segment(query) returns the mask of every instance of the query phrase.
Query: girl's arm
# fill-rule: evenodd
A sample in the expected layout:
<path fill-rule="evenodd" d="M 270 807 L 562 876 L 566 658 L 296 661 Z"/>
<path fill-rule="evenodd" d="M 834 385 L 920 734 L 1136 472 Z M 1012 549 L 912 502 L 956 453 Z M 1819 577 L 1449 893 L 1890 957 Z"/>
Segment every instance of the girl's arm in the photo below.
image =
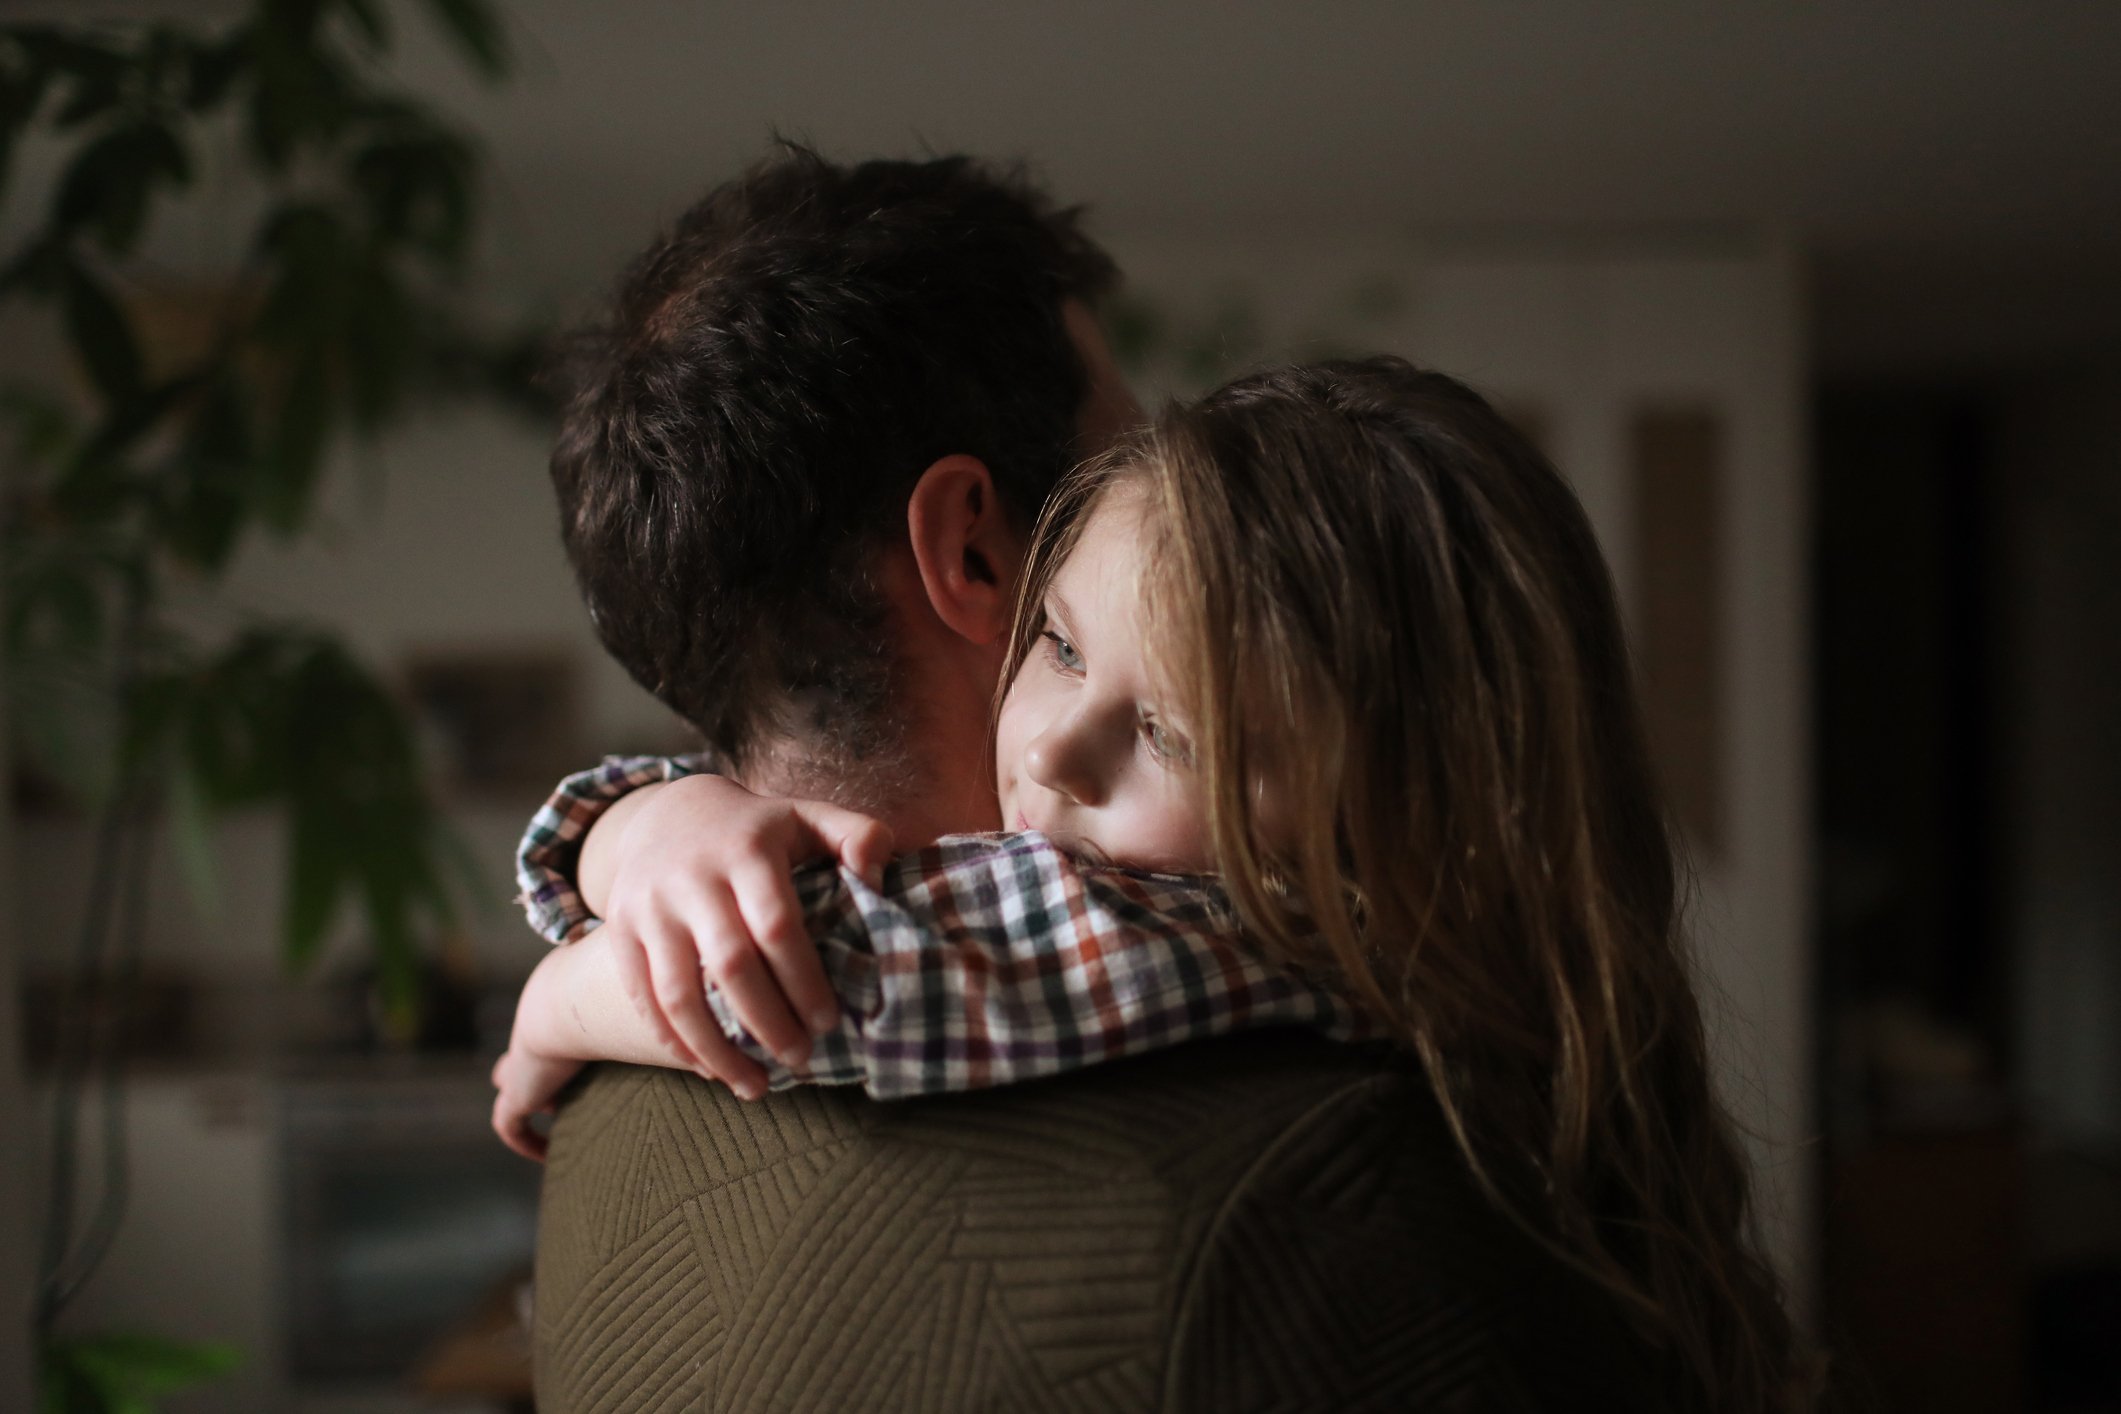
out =
<path fill-rule="evenodd" d="M 608 758 L 600 767 L 568 777 L 529 826 L 517 856 L 523 901 L 538 931 L 563 944 L 616 930 L 630 939 L 655 1010 L 690 1050 L 690 1067 L 720 1077 L 742 1095 L 763 1092 L 767 1072 L 730 1044 L 705 1002 L 705 983 L 712 981 L 742 1027 L 786 1066 L 802 1065 L 815 1037 L 837 1025 L 839 1006 L 808 935 L 788 870 L 811 857 L 837 857 L 865 877 L 876 878 L 891 854 L 891 833 L 877 821 L 826 803 L 761 798 L 688 758 Z"/>
<path fill-rule="evenodd" d="M 703 774 L 669 785 L 646 785 L 607 804 L 579 848 L 582 890 L 601 913 L 623 857 L 658 885 L 617 921 L 579 930 L 536 969 L 520 997 L 510 1045 L 491 1073 L 497 1092 L 491 1124 L 502 1141 L 524 1156 L 542 1160 L 545 1142 L 532 1124 L 588 1060 L 609 1060 L 691 1070 L 753 1099 L 766 1092 L 769 1062 L 783 1081 L 810 1059 L 810 1038 L 838 1027 L 842 1008 L 808 933 L 789 869 L 803 859 L 837 856 L 871 880 L 880 880 L 891 846 L 890 832 L 869 818 L 824 803 L 763 799 L 718 776 Z M 552 822 L 532 827 L 550 841 L 563 823 L 581 835 L 582 816 L 549 806 Z M 806 1023 L 788 1014 L 797 997 Z"/>
<path fill-rule="evenodd" d="M 575 944 L 554 949 L 533 972 L 519 999 L 508 1049 L 496 1064 L 491 1078 L 498 1091 L 491 1120 L 496 1134 L 516 1152 L 542 1162 L 546 1139 L 531 1126 L 532 1116 L 552 1112 L 554 1099 L 587 1061 L 603 1059 L 677 1069 L 695 1069 L 712 1080 L 714 1073 L 700 1066 L 655 1008 L 640 1004 L 647 985 L 638 949 L 626 947 L 617 936 L 600 931 Z"/>
<path fill-rule="evenodd" d="M 665 789 L 627 832 L 664 859 L 656 872 L 678 882 L 651 910 L 669 922 L 656 931 L 612 922 L 555 951 L 526 988 L 514 1045 L 496 1068 L 495 1128 L 510 1145 L 535 1157 L 543 1145 L 528 1125 L 589 1058 L 632 1061 L 721 1077 L 745 1097 L 796 1083 L 859 1084 L 878 1099 L 1006 1084 L 1236 1029 L 1301 1024 L 1351 1039 L 1373 1030 L 1324 984 L 1251 954 L 1213 883 L 1083 867 L 1038 835 L 958 837 L 880 868 L 864 818 L 805 802 L 775 801 L 705 778 Z M 829 981 L 836 1014 L 815 1019 L 816 1043 L 777 1054 L 754 1038 L 730 979 L 766 972 L 755 937 L 763 933 L 797 946 Z M 697 822 L 652 828 L 644 821 L 695 795 L 712 800 Z M 738 898 L 745 906 L 688 914 L 688 899 Z M 789 875 L 793 859 L 835 855 L 858 868 L 811 864 Z M 551 813 L 579 839 L 587 822 L 554 808 Z M 734 1075 L 715 1047 L 744 1061 Z M 845 817 L 829 829 L 819 810 Z"/>

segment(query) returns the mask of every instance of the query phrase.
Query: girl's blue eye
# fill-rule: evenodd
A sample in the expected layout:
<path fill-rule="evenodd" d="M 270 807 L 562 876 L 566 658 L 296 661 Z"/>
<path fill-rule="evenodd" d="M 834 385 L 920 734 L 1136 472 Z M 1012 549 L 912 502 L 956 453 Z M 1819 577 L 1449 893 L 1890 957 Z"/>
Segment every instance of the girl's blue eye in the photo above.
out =
<path fill-rule="evenodd" d="M 1041 637 L 1048 641 L 1050 653 L 1056 663 L 1062 668 L 1069 671 L 1080 671 L 1084 666 L 1081 656 L 1068 641 L 1053 631 L 1047 630 L 1041 632 Z"/>
<path fill-rule="evenodd" d="M 1181 734 L 1153 720 L 1143 722 L 1142 730 L 1152 756 L 1160 761 L 1178 764 L 1190 762 L 1190 745 Z"/>

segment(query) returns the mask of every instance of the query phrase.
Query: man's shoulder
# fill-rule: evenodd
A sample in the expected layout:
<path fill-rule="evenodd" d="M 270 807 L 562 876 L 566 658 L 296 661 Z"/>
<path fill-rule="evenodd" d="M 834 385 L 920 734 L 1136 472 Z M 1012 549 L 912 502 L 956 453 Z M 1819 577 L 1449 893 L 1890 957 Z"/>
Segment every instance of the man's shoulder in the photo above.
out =
<path fill-rule="evenodd" d="M 600 1065 L 564 1106 L 554 1136 L 541 1207 L 538 1270 L 540 1408 L 598 1408 L 653 1351 L 604 1352 L 593 1335 L 620 1317 L 669 1332 L 667 1358 L 710 1347 L 721 1352 L 696 1368 L 697 1389 L 732 1407 L 1155 1408 L 1170 1364 L 1182 1295 L 1231 1200 L 1313 1114 L 1406 1076 L 1379 1056 L 1303 1033 L 1261 1031 L 1199 1042 L 999 1089 L 877 1102 L 854 1089 L 796 1088 L 749 1104 L 685 1073 Z M 909 1382 L 904 1399 L 875 1385 L 886 1370 Z"/>
<path fill-rule="evenodd" d="M 685 1072 L 613 1065 L 594 1066 L 566 1105 L 555 1141 L 556 1163 L 576 1146 L 607 1149 L 622 1114 L 627 1139 L 664 1144 L 689 1136 L 733 1165 L 768 1166 L 821 1147 L 964 1146 L 995 1149 L 1013 1162 L 1112 1172 L 1116 1166 L 1151 1170 L 1184 1165 L 1174 1153 L 1229 1150 L 1234 1159 L 1315 1111 L 1326 1113 L 1360 1096 L 1392 1096 L 1419 1107 L 1427 1094 L 1417 1071 L 1377 1047 L 1342 1044 L 1296 1027 L 1206 1038 L 1006 1087 L 888 1101 L 871 1100 L 854 1087 L 796 1087 L 748 1104 Z M 1366 1106 L 1332 1121 L 1398 1131 L 1402 1123 Z M 745 1136 L 741 1145 L 716 1140 L 733 1132 Z"/>
<path fill-rule="evenodd" d="M 1432 1109 L 1419 1073 L 1374 1048 L 1337 1043 L 1294 1028 L 1237 1033 L 1005 1087 L 890 1101 L 873 1100 L 854 1087 L 798 1087 L 747 1103 L 688 1073 L 615 1065 L 596 1065 L 563 1107 L 552 1141 L 546 1184 L 548 1227 L 593 1219 L 612 1193 L 639 1193 L 666 1207 L 768 1184 L 815 1212 L 858 1192 L 864 1205 L 888 1187 L 894 1222 L 903 1226 L 925 1212 L 957 1229 L 989 1222 L 1014 1227 L 1027 1249 L 1041 1245 L 1033 1230 L 1044 1221 L 1066 1241 L 1080 1241 L 1082 1229 L 1064 1215 L 1079 1203 L 1142 1225 L 1134 1239 L 1173 1255 L 1201 1244 L 1241 1191 L 1270 1181 L 1286 1162 L 1324 1143 L 1354 1155 L 1423 1153 L 1443 1181 L 1456 1170 L 1445 1137 L 1425 1120 Z M 781 1222 L 781 1209 L 770 1205 L 745 1221 Z"/>
<path fill-rule="evenodd" d="M 702 1364 L 699 1388 L 751 1408 L 881 1406 L 873 1375 L 813 1390 L 819 1371 L 900 1371 L 929 1391 L 903 1407 L 1012 1407 L 1031 1389 L 1058 1408 L 1341 1408 L 1321 1392 L 1445 1390 L 1471 1409 L 1541 1405 L 1516 1372 L 1579 1343 L 1562 1338 L 1578 1307 L 1532 1310 L 1520 1298 L 1554 1274 L 1477 1195 L 1418 1069 L 1383 1052 L 1291 1030 L 1240 1033 L 991 1091 L 878 1102 L 854 1090 L 794 1089 L 748 1104 L 684 1073 L 601 1066 L 563 1109 L 547 1177 L 539 1254 L 541 1408 L 589 1407 L 588 1392 L 626 1374 L 570 1353 L 617 1310 L 671 1322 L 671 1356 L 743 1331 L 773 1333 L 755 1352 Z M 938 1403 L 930 1387 L 963 1390 Z"/>

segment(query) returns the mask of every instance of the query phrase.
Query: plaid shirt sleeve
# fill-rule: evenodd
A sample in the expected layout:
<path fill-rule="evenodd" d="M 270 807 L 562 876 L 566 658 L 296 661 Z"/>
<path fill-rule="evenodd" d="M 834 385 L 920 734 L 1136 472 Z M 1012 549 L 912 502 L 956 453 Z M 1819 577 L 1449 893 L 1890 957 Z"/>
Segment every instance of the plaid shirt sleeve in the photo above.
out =
<path fill-rule="evenodd" d="M 609 756 L 598 766 L 566 777 L 533 817 L 518 847 L 516 859 L 518 898 L 532 929 L 552 943 L 574 942 L 601 924 L 576 889 L 575 871 L 583 837 L 613 801 L 641 786 L 714 770 L 714 762 L 705 754 L 679 757 Z"/>
<path fill-rule="evenodd" d="M 1038 834 L 957 836 L 894 863 L 877 892 L 846 871 L 822 864 L 799 871 L 798 888 L 844 1011 L 841 1028 L 817 1041 L 805 1066 L 791 1071 L 742 1031 L 718 992 L 709 998 L 725 1030 L 767 1070 L 774 1090 L 804 1083 L 861 1085 L 878 1100 L 1004 1085 L 1242 1029 L 1299 1024 L 1347 1041 L 1375 1037 L 1379 1031 L 1338 995 L 1289 968 L 1261 960 L 1241 942 L 1229 904 L 1214 883 L 1082 865 Z"/>

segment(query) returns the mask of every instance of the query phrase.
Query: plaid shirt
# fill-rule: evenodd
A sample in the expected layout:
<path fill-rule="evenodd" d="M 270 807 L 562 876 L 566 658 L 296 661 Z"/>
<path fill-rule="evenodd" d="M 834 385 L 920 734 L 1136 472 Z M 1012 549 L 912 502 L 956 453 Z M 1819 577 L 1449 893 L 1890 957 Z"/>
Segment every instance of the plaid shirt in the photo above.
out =
<path fill-rule="evenodd" d="M 1036 833 L 952 836 L 892 862 L 878 891 L 845 870 L 821 863 L 797 870 L 797 891 L 843 1010 L 843 1025 L 815 1043 L 807 1064 L 792 1072 L 743 1032 L 714 988 L 708 998 L 725 1030 L 766 1069 L 775 1090 L 801 1083 L 860 1084 L 878 1099 L 1003 1085 L 1241 1029 L 1297 1024 L 1349 1041 L 1375 1034 L 1351 1005 L 1289 968 L 1262 961 L 1241 944 L 1233 912 L 1213 883 L 1081 864 Z M 638 786 L 706 770 L 703 758 L 608 758 L 600 767 L 567 778 L 534 818 L 518 852 L 522 899 L 533 927 L 555 942 L 574 941 L 598 925 L 570 880 L 581 838 L 609 802 Z"/>

